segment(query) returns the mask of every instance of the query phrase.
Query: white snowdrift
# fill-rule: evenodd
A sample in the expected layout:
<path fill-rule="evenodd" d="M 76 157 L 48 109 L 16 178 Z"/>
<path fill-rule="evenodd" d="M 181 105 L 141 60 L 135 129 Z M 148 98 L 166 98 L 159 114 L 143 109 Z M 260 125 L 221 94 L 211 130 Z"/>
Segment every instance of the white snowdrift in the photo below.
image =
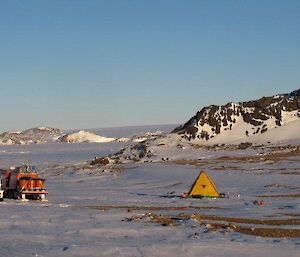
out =
<path fill-rule="evenodd" d="M 284 123 L 280 126 L 276 126 L 275 120 L 271 118 L 266 122 L 267 128 L 267 132 L 261 133 L 253 134 L 253 126 L 243 121 L 242 117 L 238 117 L 236 123 L 232 128 L 232 130 L 223 131 L 219 134 L 212 138 L 206 141 L 197 139 L 190 141 L 193 143 L 203 145 L 228 144 L 239 144 L 243 142 L 249 142 L 257 144 L 265 144 L 270 143 L 274 144 L 283 143 L 300 143 L 300 119 L 289 119 L 285 117 Z M 248 135 L 246 135 L 246 131 L 250 131 Z"/>
<path fill-rule="evenodd" d="M 253 142 L 260 144 L 264 144 L 269 142 L 274 143 L 284 143 L 288 142 L 296 144 L 300 144 L 300 120 L 296 120 L 288 123 L 276 128 L 274 128 L 266 132 L 267 133 L 257 135 L 253 138 Z"/>
<path fill-rule="evenodd" d="M 106 143 L 111 142 L 116 140 L 117 139 L 113 138 L 104 137 L 94 134 L 93 133 L 81 130 L 82 131 L 74 132 L 76 133 L 67 134 L 60 138 L 59 137 L 59 141 L 69 143 L 80 143 L 84 142 L 93 143 Z"/>

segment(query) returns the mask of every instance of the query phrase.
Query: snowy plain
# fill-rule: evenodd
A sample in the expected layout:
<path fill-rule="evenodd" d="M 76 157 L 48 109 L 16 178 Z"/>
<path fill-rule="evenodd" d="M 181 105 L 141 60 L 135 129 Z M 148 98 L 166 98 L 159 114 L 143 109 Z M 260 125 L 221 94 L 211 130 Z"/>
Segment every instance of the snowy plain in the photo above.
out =
<path fill-rule="evenodd" d="M 265 150 L 261 149 L 232 150 L 220 149 L 177 149 L 173 146 L 157 149 L 162 156 L 173 157 L 172 161 L 164 162 L 157 158 L 150 162 L 132 162 L 125 164 L 116 172 L 103 172 L 103 168 L 76 169 L 76 165 L 92 159 L 96 156 L 105 156 L 116 152 L 128 143 L 114 143 L 100 144 L 56 144 L 9 146 L 0 146 L 0 158 L 1 168 L 28 163 L 37 167 L 42 177 L 46 178 L 46 185 L 49 192 L 48 202 L 24 202 L 8 199 L 1 203 L 0 222 L 1 229 L 0 256 L 209 256 L 213 257 L 218 256 L 299 256 L 300 248 L 300 237 L 266 237 L 241 233 L 231 229 L 224 217 L 264 220 L 272 219 L 285 220 L 299 218 L 300 202 L 298 197 L 292 196 L 299 194 L 300 175 L 300 155 L 284 155 L 277 158 L 262 158 Z M 217 186 L 220 192 L 224 192 L 229 198 L 217 199 L 183 199 L 177 196 L 189 189 L 201 169 L 207 171 Z M 177 219 L 181 214 L 190 215 L 194 213 L 209 217 L 222 217 L 216 222 L 224 224 L 224 228 L 214 230 L 209 227 L 215 222 L 211 220 Z M 165 226 L 146 218 L 132 220 L 131 217 L 147 217 L 150 212 L 156 215 L 174 216 L 175 225 Z M 263 225 L 242 222 L 243 226 L 254 228 L 258 227 L 271 228 L 299 229 L 299 224 Z M 264 200 L 264 206 L 253 205 L 254 200 Z"/>

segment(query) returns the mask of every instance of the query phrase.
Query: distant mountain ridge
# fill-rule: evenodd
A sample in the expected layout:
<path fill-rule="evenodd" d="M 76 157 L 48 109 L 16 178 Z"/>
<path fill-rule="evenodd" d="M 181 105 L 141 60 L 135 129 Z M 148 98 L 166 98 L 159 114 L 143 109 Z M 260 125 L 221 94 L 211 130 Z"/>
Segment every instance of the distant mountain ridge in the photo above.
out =
<path fill-rule="evenodd" d="M 80 131 L 69 133 L 65 133 L 59 129 L 47 127 L 37 127 L 18 132 L 5 132 L 0 135 L 0 145 L 9 145 L 32 144 L 39 144 L 59 142 L 68 143 L 80 143 L 84 142 L 91 143 L 105 143 L 114 141 L 117 139 L 113 138 L 103 137 L 89 132 L 80 130 Z"/>
<path fill-rule="evenodd" d="M 144 132 L 128 137 L 114 137 L 100 136 L 99 133 L 93 133 L 88 131 L 82 130 L 73 131 L 69 133 L 64 132 L 59 129 L 47 127 L 35 127 L 27 130 L 16 132 L 5 132 L 0 134 L 0 145 L 15 145 L 34 144 L 55 143 L 53 142 L 64 143 L 98 143 L 121 142 L 139 142 L 144 141 L 148 139 L 154 138 L 162 133 L 161 131 L 151 132 Z"/>
<path fill-rule="evenodd" d="M 55 128 L 43 127 L 36 127 L 34 128 L 33 128 L 18 132 L 5 132 L 1 134 L 0 135 L 0 144 L 12 145 L 13 144 L 20 144 L 39 143 L 45 143 L 50 141 L 54 141 L 62 135 L 64 133 L 60 130 Z"/>
<path fill-rule="evenodd" d="M 284 126 L 288 129 L 287 126 L 293 124 L 293 132 L 298 127 L 300 132 L 300 88 L 288 94 L 284 94 L 267 97 L 263 97 L 257 100 L 235 103 L 231 102 L 221 106 L 211 105 L 203 108 L 199 111 L 188 121 L 184 124 L 174 129 L 171 133 L 177 133 L 187 140 L 197 143 L 209 144 L 214 143 L 237 143 L 245 141 L 258 141 L 262 139 L 260 135 L 267 133 L 271 130 Z M 300 137 L 299 133 L 295 133 L 299 135 L 291 135 L 291 139 L 296 136 Z M 285 136 L 288 140 L 289 137 L 285 132 Z M 281 134 L 277 134 L 279 139 Z M 271 132 L 276 136 L 277 133 Z M 278 129 L 279 132 L 284 129 Z"/>

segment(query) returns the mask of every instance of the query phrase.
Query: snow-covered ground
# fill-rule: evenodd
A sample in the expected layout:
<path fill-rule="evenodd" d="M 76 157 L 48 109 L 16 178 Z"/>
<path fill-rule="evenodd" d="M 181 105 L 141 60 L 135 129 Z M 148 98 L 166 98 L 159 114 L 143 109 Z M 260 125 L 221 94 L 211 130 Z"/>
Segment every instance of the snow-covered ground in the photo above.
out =
<path fill-rule="evenodd" d="M 1 231 L 0 256 L 209 256 L 213 257 L 218 256 L 299 256 L 300 248 L 299 226 L 300 157 L 297 148 L 268 149 L 260 148 L 251 148 L 243 150 L 191 148 L 174 140 L 174 145 L 164 145 L 167 139 L 162 139 L 150 148 L 155 155 L 139 162 L 130 162 L 120 165 L 112 172 L 103 172 L 105 167 L 80 166 L 84 161 L 116 152 L 127 143 L 81 144 L 64 144 L 60 143 L 39 145 L 0 146 L 0 165 L 5 167 L 26 162 L 37 166 L 46 183 L 49 194 L 47 203 L 35 202 L 24 202 L 8 199 L 1 203 L 0 221 Z M 229 197 L 222 199 L 183 199 L 177 196 L 189 189 L 200 170 L 206 170 L 220 191 Z M 245 227 L 255 234 L 259 229 L 292 230 L 297 233 L 299 237 L 277 237 L 247 234 L 237 230 L 238 226 Z M 165 226 L 150 217 L 156 215 L 172 218 L 173 225 Z M 200 215 L 201 220 L 183 218 L 193 214 Z M 267 220 L 279 220 L 279 224 L 268 224 Z M 264 201 L 264 205 L 253 205 L 254 201 Z M 213 230 L 216 223 L 224 226 Z M 264 225 L 256 221 L 265 221 Z M 232 218 L 230 222 L 225 218 Z M 251 220 L 238 220 L 243 218 Z"/>

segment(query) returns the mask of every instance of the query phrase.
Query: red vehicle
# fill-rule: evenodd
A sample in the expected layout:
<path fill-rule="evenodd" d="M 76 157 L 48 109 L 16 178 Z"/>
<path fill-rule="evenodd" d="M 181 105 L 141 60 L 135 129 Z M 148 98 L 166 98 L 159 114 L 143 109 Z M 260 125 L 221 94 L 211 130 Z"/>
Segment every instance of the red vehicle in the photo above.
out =
<path fill-rule="evenodd" d="M 2 190 L 4 190 L 4 197 L 24 200 L 26 199 L 45 200 L 48 193 L 44 185 L 44 179 L 39 178 L 38 173 L 33 170 L 30 166 L 22 166 L 14 168 L 7 170 L 0 170 L 2 174 Z"/>

